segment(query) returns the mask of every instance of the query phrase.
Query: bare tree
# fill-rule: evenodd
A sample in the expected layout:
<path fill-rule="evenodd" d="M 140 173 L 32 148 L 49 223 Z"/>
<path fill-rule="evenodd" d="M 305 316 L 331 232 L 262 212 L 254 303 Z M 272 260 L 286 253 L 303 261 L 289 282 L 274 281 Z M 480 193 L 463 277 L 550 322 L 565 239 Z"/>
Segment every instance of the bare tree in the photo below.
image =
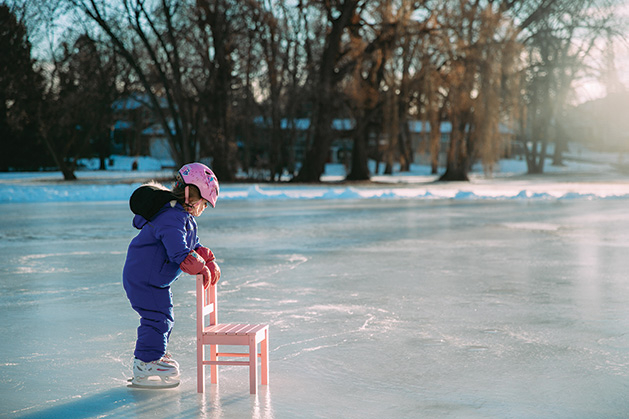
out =
<path fill-rule="evenodd" d="M 440 106 L 438 93 L 441 86 L 438 82 L 436 67 L 439 55 L 435 53 L 435 43 L 437 39 L 433 34 L 435 21 L 434 16 L 434 6 L 431 1 L 403 1 L 397 16 L 398 20 L 395 50 L 386 76 L 387 94 L 390 98 L 387 103 L 391 109 L 385 109 L 386 130 L 389 140 L 385 147 L 385 173 L 392 173 L 394 160 L 400 163 L 400 171 L 407 171 L 414 160 L 416 151 L 411 134 L 409 123 L 411 119 L 427 120 L 434 117 L 438 118 Z M 432 126 L 432 132 L 438 132 L 438 122 Z M 438 147 L 435 152 L 435 172 L 438 152 Z M 439 147 L 439 141 L 434 144 Z"/>
<path fill-rule="evenodd" d="M 510 52 L 515 46 L 517 33 L 513 28 L 513 22 L 496 2 L 445 2 L 436 14 L 440 40 L 435 41 L 441 47 L 437 53 L 444 61 L 439 67 L 444 83 L 439 87 L 444 93 L 444 113 L 452 125 L 451 137 L 447 152 L 446 170 L 440 180 L 467 180 L 471 165 L 476 158 L 480 158 L 487 169 L 491 170 L 491 164 L 498 159 L 501 141 L 498 130 L 504 81 L 510 77 L 515 77 L 513 62 L 518 56 Z"/>
<path fill-rule="evenodd" d="M 235 82 L 233 74 L 235 66 L 233 59 L 233 51 L 237 48 L 239 31 L 237 25 L 244 31 L 245 26 L 240 21 L 241 15 L 237 0 L 196 0 L 195 22 L 200 31 L 196 51 L 201 56 L 202 70 L 199 79 L 191 81 L 197 91 L 193 98 L 198 99 L 207 119 L 201 128 L 205 135 L 214 155 L 213 167 L 216 171 L 218 177 L 224 180 L 233 180 L 235 168 L 236 146 L 233 136 L 234 132 L 234 119 L 232 113 L 232 86 Z"/>
<path fill-rule="evenodd" d="M 291 13 L 282 2 L 261 1 L 245 1 L 244 12 L 250 18 L 246 20 L 250 27 L 250 46 L 240 59 L 246 62 L 246 103 L 254 103 L 252 79 L 257 82 L 258 97 L 262 97 L 255 109 L 249 106 L 246 115 L 251 122 L 253 114 L 261 114 L 265 133 L 265 145 L 269 148 L 263 153 L 258 152 L 258 156 L 262 154 L 272 181 L 279 180 L 284 170 L 295 166 L 290 162 L 289 139 L 286 116 L 289 104 L 296 102 L 288 97 L 287 90 L 291 83 L 290 55 L 291 51 L 286 45 L 295 45 L 296 32 L 290 25 Z"/>
<path fill-rule="evenodd" d="M 313 99 L 313 110 L 311 118 L 311 128 L 308 134 L 307 149 L 302 166 L 295 180 L 306 182 L 317 182 L 323 173 L 332 137 L 332 126 L 336 89 L 338 84 L 344 76 L 344 72 L 339 65 L 342 58 L 347 51 L 343 49 L 344 44 L 342 39 L 347 27 L 358 20 L 357 10 L 361 1 L 357 0 L 334 0 L 322 4 L 328 26 L 325 37 L 325 41 L 316 72 L 312 75 L 316 81 L 316 88 Z"/>
<path fill-rule="evenodd" d="M 410 8 L 393 9 L 390 2 L 376 2 L 369 14 L 373 23 L 353 26 L 349 30 L 351 44 L 348 59 L 352 61 L 353 70 L 344 90 L 347 99 L 348 107 L 352 112 L 355 123 L 353 138 L 352 158 L 351 169 L 347 177 L 348 180 L 368 180 L 370 176 L 368 166 L 368 142 L 371 134 L 378 135 L 382 129 L 372 130 L 373 126 L 382 127 L 394 131 L 389 133 L 389 138 L 393 138 L 397 129 L 396 118 L 387 118 L 382 111 L 392 111 L 396 108 L 390 105 L 396 104 L 395 91 L 383 92 L 387 67 L 390 63 L 401 23 L 411 12 Z M 364 33 L 370 31 L 369 40 Z M 398 116 L 395 111 L 392 116 Z"/>
<path fill-rule="evenodd" d="M 525 152 L 528 172 L 532 174 L 543 173 L 550 143 L 554 143 L 554 164 L 561 164 L 561 153 L 565 148 L 565 136 L 559 123 L 562 118 L 569 103 L 572 84 L 584 66 L 584 58 L 588 56 L 598 38 L 605 36 L 608 29 L 609 16 L 606 12 L 595 13 L 597 2 L 592 0 L 562 1 L 558 0 L 549 5 L 546 12 L 527 20 L 527 26 L 522 28 L 526 54 L 526 66 L 523 86 L 525 93 L 521 99 L 524 105 L 519 120 L 520 126 L 517 138 Z"/>
<path fill-rule="evenodd" d="M 440 93 L 440 89 L 443 84 L 439 71 L 433 62 L 427 58 L 430 55 L 426 54 L 421 66 L 422 72 L 422 91 L 424 98 L 421 115 L 425 115 L 425 120 L 428 126 L 424 126 L 423 132 L 429 130 L 429 150 L 431 161 L 431 174 L 438 174 L 439 158 L 441 147 L 441 114 L 444 104 L 443 96 Z"/>
<path fill-rule="evenodd" d="M 75 173 L 78 159 L 82 157 L 91 157 L 104 144 L 108 145 L 109 138 L 107 134 L 112 122 L 111 104 L 116 97 L 116 89 L 115 85 L 117 68 L 114 57 L 99 49 L 96 42 L 86 35 L 81 35 L 70 45 L 62 42 L 60 57 L 52 62 L 52 71 L 46 96 L 41 105 L 40 119 L 41 135 L 48 149 L 66 180 L 76 180 Z"/>
<path fill-rule="evenodd" d="M 112 2 L 97 0 L 67 0 L 72 7 L 91 19 L 109 39 L 111 44 L 135 72 L 136 89 L 148 97 L 147 105 L 155 116 L 169 142 L 174 161 L 179 165 L 200 158 L 200 145 L 206 145 L 214 158 L 213 168 L 222 179 L 232 178 L 230 152 L 230 127 L 228 122 L 229 94 L 231 77 L 230 50 L 228 39 L 230 33 L 225 12 L 225 1 L 211 2 L 200 0 L 194 5 L 187 1 L 161 0 L 149 3 L 142 0 L 119 0 Z M 200 142 L 202 133 L 209 139 L 208 144 Z"/>

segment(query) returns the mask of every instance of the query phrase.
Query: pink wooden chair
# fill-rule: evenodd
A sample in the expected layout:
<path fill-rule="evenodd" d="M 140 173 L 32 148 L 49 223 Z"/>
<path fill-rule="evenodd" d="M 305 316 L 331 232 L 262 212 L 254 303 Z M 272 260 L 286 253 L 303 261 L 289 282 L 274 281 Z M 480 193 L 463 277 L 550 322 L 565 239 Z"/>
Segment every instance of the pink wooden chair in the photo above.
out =
<path fill-rule="evenodd" d="M 196 276 L 197 322 L 197 376 L 198 392 L 202 394 L 205 390 L 205 365 L 211 365 L 211 384 L 218 384 L 218 365 L 236 365 L 249 366 L 250 384 L 250 394 L 257 394 L 257 359 L 261 358 L 261 385 L 267 385 L 269 380 L 268 359 L 268 346 L 269 324 L 219 324 L 217 318 L 217 307 L 216 286 L 211 286 L 204 290 L 203 285 L 203 275 Z M 248 352 L 238 353 L 226 353 L 218 352 L 218 345 L 240 345 L 248 347 Z M 224 360 L 218 358 L 237 358 L 240 357 L 248 357 L 248 361 Z M 205 344 L 210 346 L 210 360 L 205 360 Z M 260 352 L 256 351 L 258 343 L 260 343 Z M 205 322 L 209 319 L 209 323 Z"/>

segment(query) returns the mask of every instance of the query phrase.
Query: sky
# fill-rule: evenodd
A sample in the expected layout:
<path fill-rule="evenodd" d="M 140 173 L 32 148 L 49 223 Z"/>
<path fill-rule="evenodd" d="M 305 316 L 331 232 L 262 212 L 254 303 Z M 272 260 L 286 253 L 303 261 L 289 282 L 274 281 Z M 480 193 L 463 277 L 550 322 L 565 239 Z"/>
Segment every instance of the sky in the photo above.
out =
<path fill-rule="evenodd" d="M 629 88 L 629 55 L 629 4 L 624 0 L 617 0 L 613 16 L 621 22 L 620 31 L 613 44 L 614 48 L 614 63 L 617 75 L 622 85 L 624 85 L 625 89 Z M 604 83 L 596 77 L 588 77 L 574 81 L 574 85 L 577 103 L 582 103 L 604 97 L 607 93 Z M 590 59 L 586 60 L 590 65 L 597 69 L 604 68 L 605 64 L 604 57 L 605 50 L 609 47 L 607 43 L 603 38 L 598 44 Z"/>

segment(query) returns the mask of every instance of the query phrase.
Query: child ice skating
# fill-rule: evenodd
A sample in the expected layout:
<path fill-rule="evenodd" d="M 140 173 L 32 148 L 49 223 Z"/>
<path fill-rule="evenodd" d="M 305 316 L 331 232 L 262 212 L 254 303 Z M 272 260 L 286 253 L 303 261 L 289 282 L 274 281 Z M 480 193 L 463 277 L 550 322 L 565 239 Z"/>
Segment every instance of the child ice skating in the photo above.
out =
<path fill-rule="evenodd" d="M 172 191 L 156 183 L 146 184 L 137 189 L 130 198 L 130 207 L 135 214 L 132 225 L 141 231 L 130 243 L 123 271 L 123 285 L 132 307 L 140 316 L 134 356 L 132 387 L 176 387 L 179 383 L 179 365 L 167 352 L 167 345 L 174 321 L 172 295 L 170 287 L 182 272 L 193 275 L 202 274 L 204 278 L 204 285 L 215 284 L 220 278 L 221 271 L 216 262 L 213 252 L 199 243 L 195 218 L 200 216 L 208 205 L 215 207 L 219 192 L 219 185 L 215 175 L 208 167 L 200 163 L 192 163 L 183 166 L 176 174 L 176 182 Z"/>

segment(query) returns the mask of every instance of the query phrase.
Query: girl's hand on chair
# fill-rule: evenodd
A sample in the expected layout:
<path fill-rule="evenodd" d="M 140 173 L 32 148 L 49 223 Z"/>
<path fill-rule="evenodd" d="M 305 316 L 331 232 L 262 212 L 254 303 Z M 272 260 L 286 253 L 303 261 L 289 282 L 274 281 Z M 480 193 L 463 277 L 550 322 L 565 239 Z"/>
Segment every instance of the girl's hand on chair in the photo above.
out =
<path fill-rule="evenodd" d="M 212 274 L 209 269 L 206 265 L 202 257 L 194 251 L 191 251 L 184 261 L 180 265 L 180 269 L 184 272 L 189 274 L 194 275 L 202 274 L 204 278 L 204 285 L 206 289 L 209 284 L 211 277 L 212 279 Z"/>
<path fill-rule="evenodd" d="M 180 263 L 180 269 L 184 272 L 193 275 L 200 273 L 201 269 L 204 267 L 205 263 L 204 259 L 198 254 L 194 251 L 190 251 L 186 258 Z"/>
<path fill-rule="evenodd" d="M 207 262 L 213 261 L 215 258 L 215 256 L 212 251 L 208 248 L 201 246 L 194 250 L 198 254 Z"/>
<path fill-rule="evenodd" d="M 202 269 L 199 273 L 203 275 L 203 283 L 204 289 L 207 289 L 209 287 L 211 275 L 210 271 L 207 266 L 204 266 Z"/>
<path fill-rule="evenodd" d="M 206 262 L 206 267 L 208 268 L 211 275 L 211 284 L 214 285 L 219 281 L 221 276 L 221 272 L 220 268 L 217 263 L 213 260 L 212 261 Z"/>
<path fill-rule="evenodd" d="M 204 278 L 204 287 L 207 288 L 210 284 L 215 285 L 219 280 L 221 275 L 221 271 L 214 259 L 213 253 L 208 248 L 200 247 L 195 251 L 191 251 L 184 261 L 180 265 L 182 271 L 192 275 L 202 274 Z M 208 251 L 212 259 L 206 262 L 204 260 L 204 255 L 208 255 Z"/>

